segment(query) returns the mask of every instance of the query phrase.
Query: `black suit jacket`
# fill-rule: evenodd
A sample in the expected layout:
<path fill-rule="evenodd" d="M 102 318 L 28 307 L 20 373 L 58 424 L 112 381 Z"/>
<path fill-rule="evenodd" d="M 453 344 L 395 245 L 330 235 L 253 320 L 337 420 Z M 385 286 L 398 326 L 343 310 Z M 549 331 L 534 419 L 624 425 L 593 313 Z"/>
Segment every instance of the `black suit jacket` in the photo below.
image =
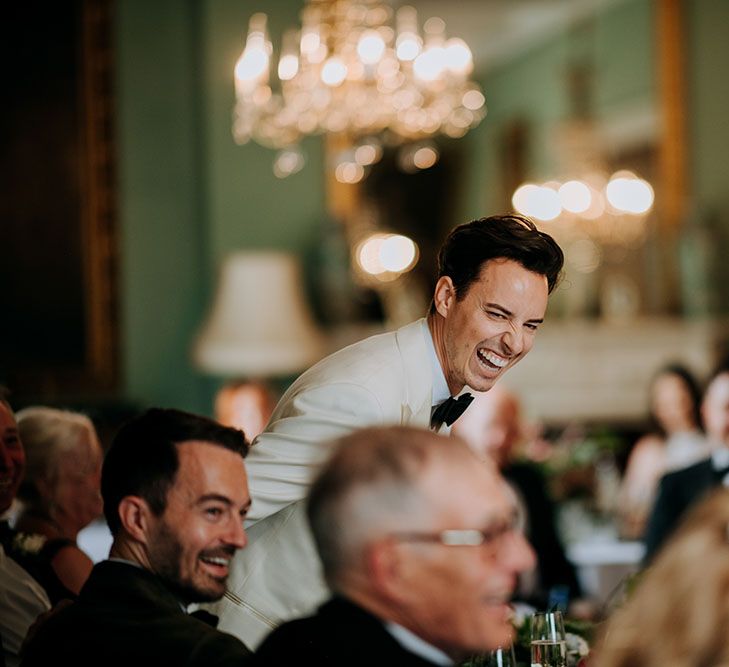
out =
<path fill-rule="evenodd" d="M 712 459 L 706 459 L 689 467 L 667 474 L 661 478 L 655 503 L 648 521 L 644 539 L 646 550 L 644 562 L 648 564 L 665 540 L 675 528 L 688 508 L 721 483 L 721 476 L 713 469 Z"/>
<path fill-rule="evenodd" d="M 231 635 L 223 633 L 184 612 L 177 598 L 152 572 L 126 563 L 105 561 L 94 567 L 76 602 L 52 616 L 41 626 L 27 647 L 21 664 L 25 667 L 37 667 L 61 664 L 75 665 L 81 667 L 103 665 L 107 667 L 155 667 L 168 666 L 242 667 L 250 658 L 250 653 L 240 641 Z"/>
<path fill-rule="evenodd" d="M 287 622 L 276 629 L 267 637 L 256 652 L 253 664 L 263 667 L 281 667 L 285 665 L 310 665 L 320 667 L 340 667 L 344 665 L 351 667 L 393 666 L 404 667 L 430 667 L 434 664 L 406 650 L 390 634 L 376 617 L 354 604 L 340 597 L 334 597 L 319 608 L 314 616 Z"/>
<path fill-rule="evenodd" d="M 539 577 L 539 585 L 532 598 L 527 601 L 540 608 L 547 608 L 550 589 L 555 586 L 563 585 L 568 587 L 570 600 L 582 595 L 574 567 L 567 558 L 556 529 L 555 520 L 555 506 L 548 492 L 544 475 L 539 467 L 527 462 L 513 462 L 502 470 L 503 476 L 518 490 L 524 501 L 528 517 L 528 532 L 527 537 L 536 552 Z"/>

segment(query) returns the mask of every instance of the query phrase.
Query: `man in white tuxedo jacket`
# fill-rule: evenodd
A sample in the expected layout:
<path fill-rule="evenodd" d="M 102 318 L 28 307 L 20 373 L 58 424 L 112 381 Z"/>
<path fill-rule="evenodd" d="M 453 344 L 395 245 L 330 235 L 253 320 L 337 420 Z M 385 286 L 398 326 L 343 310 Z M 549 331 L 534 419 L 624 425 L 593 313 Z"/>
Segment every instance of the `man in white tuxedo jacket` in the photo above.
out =
<path fill-rule="evenodd" d="M 248 647 L 256 648 L 268 632 L 285 620 L 311 612 L 328 594 L 305 518 L 304 501 L 313 476 L 329 454 L 332 440 L 364 426 L 401 424 L 446 431 L 471 398 L 452 404 L 465 387 L 486 392 L 499 377 L 530 351 L 539 324 L 543 321 L 549 294 L 557 284 L 563 265 L 563 253 L 553 239 L 521 216 L 511 215 L 480 219 L 454 228 L 439 253 L 439 276 L 428 316 L 393 332 L 374 336 L 332 354 L 301 375 L 282 397 L 266 429 L 254 442 L 246 462 L 253 505 L 249 514 L 247 549 L 235 555 L 225 597 L 211 609 L 220 616 L 219 629 L 240 637 Z"/>

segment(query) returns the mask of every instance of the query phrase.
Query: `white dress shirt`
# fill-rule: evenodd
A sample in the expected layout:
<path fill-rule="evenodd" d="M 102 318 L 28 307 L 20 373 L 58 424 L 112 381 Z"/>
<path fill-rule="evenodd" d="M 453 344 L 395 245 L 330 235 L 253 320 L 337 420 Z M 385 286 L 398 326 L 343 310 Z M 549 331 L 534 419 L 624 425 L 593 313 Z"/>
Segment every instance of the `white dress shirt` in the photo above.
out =
<path fill-rule="evenodd" d="M 401 646 L 410 652 L 419 656 L 433 663 L 445 667 L 455 664 L 449 656 L 439 649 L 430 644 L 404 627 L 394 623 L 389 622 L 384 624 L 386 629 Z"/>

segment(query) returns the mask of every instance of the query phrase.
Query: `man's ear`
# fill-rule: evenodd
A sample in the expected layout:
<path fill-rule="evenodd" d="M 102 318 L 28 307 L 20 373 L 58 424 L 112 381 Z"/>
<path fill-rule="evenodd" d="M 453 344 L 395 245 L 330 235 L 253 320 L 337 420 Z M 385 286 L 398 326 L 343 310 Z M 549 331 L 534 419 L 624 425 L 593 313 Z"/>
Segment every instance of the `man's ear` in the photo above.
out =
<path fill-rule="evenodd" d="M 125 496 L 119 503 L 118 511 L 122 528 L 134 539 L 140 543 L 147 544 L 149 532 L 152 524 L 153 514 L 148 504 L 143 498 L 136 496 Z"/>
<path fill-rule="evenodd" d="M 456 294 L 452 279 L 448 276 L 441 276 L 437 281 L 434 292 L 434 302 L 437 313 L 446 318 L 456 300 Z"/>
<path fill-rule="evenodd" d="M 371 544 L 366 548 L 364 556 L 366 573 L 371 584 L 382 598 L 396 601 L 401 597 L 403 556 L 397 542 L 388 538 Z"/>

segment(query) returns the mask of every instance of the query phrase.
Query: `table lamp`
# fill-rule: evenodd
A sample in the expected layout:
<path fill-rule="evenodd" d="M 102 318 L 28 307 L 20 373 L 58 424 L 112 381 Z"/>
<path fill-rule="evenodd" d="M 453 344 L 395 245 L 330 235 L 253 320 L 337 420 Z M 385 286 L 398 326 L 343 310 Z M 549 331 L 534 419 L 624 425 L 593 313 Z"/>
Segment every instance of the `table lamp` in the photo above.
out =
<path fill-rule="evenodd" d="M 265 380 L 297 374 L 323 356 L 324 338 L 314 321 L 304 294 L 300 264 L 292 254 L 273 251 L 240 251 L 227 256 L 222 263 L 216 292 L 211 309 L 193 345 L 193 360 L 197 368 L 205 372 L 228 380 L 216 402 L 217 407 L 231 404 L 222 398 L 235 387 L 241 397 L 250 396 L 251 405 L 240 405 L 245 398 L 236 401 L 240 415 L 247 413 L 248 430 L 229 410 L 219 411 L 220 420 L 243 429 L 250 440 L 271 414 L 255 416 L 251 413 L 272 410 L 272 401 L 259 399 L 269 390 Z M 247 391 L 240 391 L 244 385 L 250 385 Z"/>

